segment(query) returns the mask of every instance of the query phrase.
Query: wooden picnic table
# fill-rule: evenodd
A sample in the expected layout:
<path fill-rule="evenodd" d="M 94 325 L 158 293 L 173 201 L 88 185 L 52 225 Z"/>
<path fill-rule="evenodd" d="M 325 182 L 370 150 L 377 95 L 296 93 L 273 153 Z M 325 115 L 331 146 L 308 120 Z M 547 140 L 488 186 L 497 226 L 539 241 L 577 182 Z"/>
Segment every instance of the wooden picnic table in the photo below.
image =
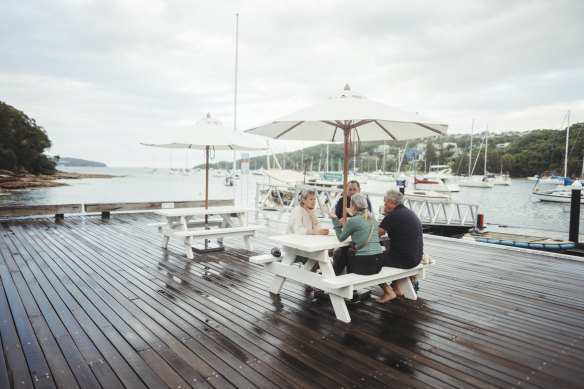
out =
<path fill-rule="evenodd" d="M 247 213 L 255 211 L 255 208 L 234 206 L 222 206 L 205 208 L 201 207 L 193 208 L 178 208 L 157 210 L 153 213 L 166 217 L 166 222 L 162 223 L 155 223 L 150 225 L 158 227 L 158 231 L 163 235 L 163 242 L 162 247 L 167 248 L 170 237 L 180 240 L 184 243 L 187 257 L 192 260 L 194 257 L 192 249 L 193 239 L 197 238 L 206 240 L 216 238 L 221 245 L 225 236 L 242 235 L 246 246 L 247 250 L 252 251 L 251 237 L 255 235 L 256 231 L 264 227 L 263 226 L 251 225 L 247 224 Z M 210 216 L 218 216 L 220 219 L 213 219 L 205 221 L 204 218 Z M 218 227 L 210 229 L 211 226 Z"/>

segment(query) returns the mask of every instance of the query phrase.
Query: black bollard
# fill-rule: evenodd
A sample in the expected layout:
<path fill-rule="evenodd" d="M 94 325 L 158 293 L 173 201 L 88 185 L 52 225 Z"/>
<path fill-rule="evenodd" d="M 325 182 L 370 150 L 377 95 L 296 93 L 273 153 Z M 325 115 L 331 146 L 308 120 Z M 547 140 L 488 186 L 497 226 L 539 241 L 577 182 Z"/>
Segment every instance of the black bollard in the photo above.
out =
<path fill-rule="evenodd" d="M 570 221 L 569 234 L 569 241 L 576 243 L 578 243 L 579 237 L 579 226 L 580 212 L 581 190 L 581 186 L 577 186 L 572 188 L 571 193 Z"/>

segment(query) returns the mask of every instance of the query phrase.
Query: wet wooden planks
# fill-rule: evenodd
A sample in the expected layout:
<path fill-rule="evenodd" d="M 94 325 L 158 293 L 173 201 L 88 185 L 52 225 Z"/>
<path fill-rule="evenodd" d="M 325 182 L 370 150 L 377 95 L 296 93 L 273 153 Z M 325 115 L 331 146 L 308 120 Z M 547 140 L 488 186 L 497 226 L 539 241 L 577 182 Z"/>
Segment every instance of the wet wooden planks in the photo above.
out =
<path fill-rule="evenodd" d="M 3 354 L 0 363 L 0 387 L 7 382 L 14 387 L 44 386 L 49 387 L 183 387 L 187 386 L 232 387 L 578 387 L 584 377 L 580 367 L 584 362 L 584 305 L 579 296 L 584 273 L 584 263 L 431 238 L 425 240 L 426 249 L 438 262 L 422 285 L 417 302 L 403 299 L 379 306 L 371 299 L 349 307 L 353 321 L 350 325 L 335 320 L 329 301 L 317 299 L 300 284 L 286 283 L 279 297 L 267 293 L 272 278 L 259 266 L 248 263 L 242 238 L 226 238 L 227 251 L 196 256 L 192 262 L 184 258 L 182 244 L 171 240 L 167 251 L 160 248 L 160 236 L 146 224 L 159 219 L 151 214 L 121 214 L 110 220 L 94 216 L 72 216 L 56 224 L 51 217 L 0 222 L 0 338 Z M 286 219 L 269 213 L 269 229 L 253 242 L 257 252 L 267 252 L 272 246 L 265 234 L 284 233 Z M 253 223 L 266 224 L 266 218 L 261 213 Z M 372 288 L 373 295 L 379 295 L 380 288 Z"/>

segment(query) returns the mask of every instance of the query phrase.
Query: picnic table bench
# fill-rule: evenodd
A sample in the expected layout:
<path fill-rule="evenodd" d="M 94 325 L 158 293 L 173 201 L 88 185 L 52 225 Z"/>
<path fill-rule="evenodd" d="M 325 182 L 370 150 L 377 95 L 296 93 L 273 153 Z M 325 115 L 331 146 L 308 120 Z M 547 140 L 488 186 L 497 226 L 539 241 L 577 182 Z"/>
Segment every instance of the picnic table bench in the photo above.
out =
<path fill-rule="evenodd" d="M 352 273 L 336 276 L 333 269 L 331 259 L 328 255 L 328 250 L 349 245 L 350 241 L 339 242 L 336 236 L 308 235 L 296 235 L 291 234 L 271 237 L 270 239 L 283 247 L 282 255 L 278 257 L 268 254 L 249 257 L 250 262 L 264 265 L 265 269 L 275 275 L 270 288 L 270 293 L 279 294 L 286 279 L 291 279 L 310 286 L 321 289 L 329 294 L 337 319 L 349 323 L 351 319 L 344 299 L 353 299 L 353 292 L 358 289 L 394 281 L 398 282 L 406 298 L 416 300 L 417 296 L 413 286 L 411 278 L 416 280 L 425 278 L 425 270 L 431 264 L 421 264 L 411 269 L 402 269 L 383 267 L 379 273 L 372 275 L 360 275 Z M 307 262 L 301 267 L 293 266 L 297 254 L 308 258 Z M 322 274 L 313 273 L 311 270 L 317 261 Z"/>
<path fill-rule="evenodd" d="M 151 223 L 150 225 L 157 227 L 159 232 L 163 235 L 163 240 L 162 247 L 166 249 L 170 238 L 174 238 L 182 241 L 185 247 L 187 258 L 193 259 L 194 257 L 192 249 L 193 239 L 197 238 L 206 240 L 216 238 L 221 245 L 224 237 L 238 235 L 243 236 L 247 250 L 252 251 L 251 237 L 255 237 L 256 232 L 265 227 L 257 225 L 247 225 L 246 214 L 255 210 L 254 208 L 231 206 L 223 206 L 225 207 L 193 208 L 181 208 L 167 209 L 154 211 L 153 213 L 166 217 L 166 222 L 162 223 Z M 206 221 L 203 219 L 192 219 L 196 217 L 207 217 L 214 216 L 217 217 Z M 219 228 L 208 229 L 211 225 Z M 232 216 L 235 216 L 237 223 L 233 220 Z"/>

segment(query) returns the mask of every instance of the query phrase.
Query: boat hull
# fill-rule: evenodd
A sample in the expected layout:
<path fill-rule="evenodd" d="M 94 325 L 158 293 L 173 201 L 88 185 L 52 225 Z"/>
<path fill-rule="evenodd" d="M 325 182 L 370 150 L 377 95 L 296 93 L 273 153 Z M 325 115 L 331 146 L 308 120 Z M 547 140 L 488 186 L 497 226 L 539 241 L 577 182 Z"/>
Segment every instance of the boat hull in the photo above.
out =
<path fill-rule="evenodd" d="M 543 192 L 533 192 L 533 194 L 537 199 L 541 201 L 552 202 L 567 203 L 571 203 L 571 193 L 566 191 L 547 191 Z M 580 203 L 584 203 L 584 194 L 581 194 Z"/>
<path fill-rule="evenodd" d="M 464 187 L 468 187 L 487 188 L 491 188 L 493 187 L 493 183 L 487 182 L 478 181 L 466 180 L 464 180 L 459 181 L 459 186 Z"/>

